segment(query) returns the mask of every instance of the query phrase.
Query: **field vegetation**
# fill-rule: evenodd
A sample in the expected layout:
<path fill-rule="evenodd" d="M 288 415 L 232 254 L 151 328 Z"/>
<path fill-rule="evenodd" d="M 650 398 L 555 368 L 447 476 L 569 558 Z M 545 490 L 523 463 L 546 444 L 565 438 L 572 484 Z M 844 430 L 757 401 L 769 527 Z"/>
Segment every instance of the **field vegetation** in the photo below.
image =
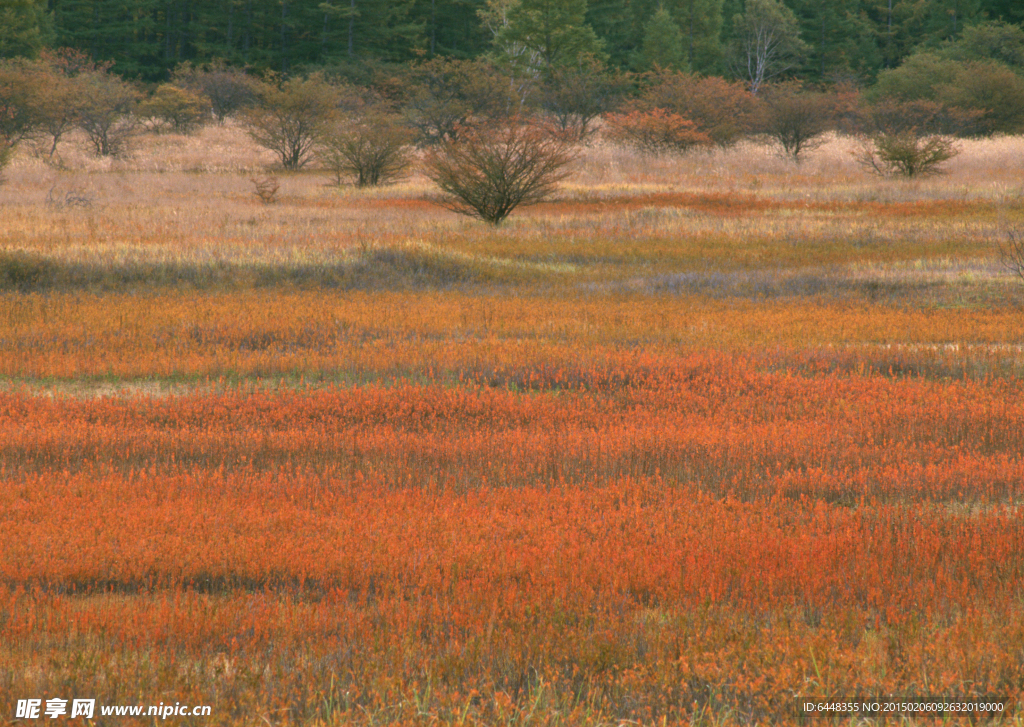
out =
<path fill-rule="evenodd" d="M 69 131 L 59 160 L 20 144 L 0 194 L 0 704 L 30 697 L 93 697 L 105 704 L 212 704 L 201 725 L 538 725 L 884 723 L 884 717 L 803 714 L 803 702 L 998 701 L 1006 707 L 997 715 L 936 717 L 934 722 L 1020 724 L 1024 671 L 1024 287 L 999 254 L 1024 231 L 1024 138 L 960 139 L 941 176 L 879 177 L 862 168 L 863 141 L 829 131 L 795 151 L 748 139 L 699 146 L 683 154 L 651 155 L 592 134 L 551 197 L 492 225 L 446 210 L 422 165 L 424 151 L 405 149 L 408 172 L 390 187 L 338 185 L 334 170 L 315 161 L 273 171 L 280 189 L 264 205 L 251 181 L 286 161 L 231 118 L 185 135 L 171 128 L 133 137 L 130 153 L 92 156 L 80 131 Z"/>

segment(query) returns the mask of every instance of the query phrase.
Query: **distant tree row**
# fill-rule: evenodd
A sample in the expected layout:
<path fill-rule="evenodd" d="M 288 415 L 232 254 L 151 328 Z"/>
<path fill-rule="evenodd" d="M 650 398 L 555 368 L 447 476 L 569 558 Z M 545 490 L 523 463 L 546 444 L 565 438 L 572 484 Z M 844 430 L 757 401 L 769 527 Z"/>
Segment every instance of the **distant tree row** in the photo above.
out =
<path fill-rule="evenodd" d="M 725 76 L 757 85 L 780 75 L 817 83 L 842 79 L 863 84 L 927 51 L 960 62 L 991 60 L 1019 65 L 1020 48 L 991 46 L 983 57 L 950 58 L 950 47 L 978 26 L 1005 33 L 1024 24 L 1024 4 L 1017 0 L 529 0 L 103 0 L 0 0 L 0 57 L 36 57 L 43 48 L 73 47 L 96 63 L 111 61 L 117 74 L 153 83 L 165 81 L 184 60 L 200 66 L 219 59 L 232 66 L 289 73 L 332 67 L 357 82 L 381 64 L 398 64 L 441 56 L 462 59 L 489 57 L 520 77 L 575 64 L 585 55 L 616 69 L 640 72 L 659 68 Z"/>
<path fill-rule="evenodd" d="M 299 169 L 315 158 L 334 171 L 338 182 L 351 173 L 359 184 L 378 184 L 390 161 L 384 160 L 380 171 L 362 168 L 360 160 L 379 153 L 398 159 L 411 144 L 427 148 L 459 139 L 469 131 L 529 117 L 570 143 L 586 142 L 600 125 L 608 139 L 648 154 L 678 153 L 703 146 L 727 147 L 744 138 L 770 139 L 796 161 L 830 130 L 870 135 L 971 136 L 1024 132 L 1024 77 L 1017 67 L 975 53 L 993 28 L 979 25 L 939 51 L 918 52 L 898 68 L 881 72 L 874 87 L 864 92 L 849 83 L 815 88 L 794 80 L 764 79 L 739 81 L 669 69 L 632 74 L 611 70 L 592 56 L 581 56 L 576 65 L 556 67 L 537 73 L 494 60 L 437 58 L 386 68 L 361 87 L 330 73 L 253 75 L 221 62 L 203 68 L 181 63 L 169 82 L 149 87 L 128 81 L 76 49 L 43 50 L 37 59 L 0 60 L 0 152 L 7 160 L 16 145 L 28 141 L 37 155 L 59 165 L 59 148 L 72 129 L 81 130 L 96 154 L 117 156 L 128 150 L 134 137 L 143 130 L 188 133 L 208 123 L 236 116 L 259 144 L 277 153 L 282 168 Z M 1024 44 L 1024 31 L 1005 25 L 1016 33 L 1011 39 Z"/>
<path fill-rule="evenodd" d="M 420 146 L 424 171 L 446 194 L 447 207 L 497 225 L 516 207 L 546 199 L 567 174 L 566 166 L 600 126 L 604 138 L 647 155 L 681 154 L 703 147 L 728 147 L 747 137 L 769 142 L 797 162 L 832 130 L 860 133 L 868 139 L 857 160 L 872 173 L 912 177 L 932 173 L 958 152 L 951 136 L 1024 131 L 1024 80 L 1002 62 L 970 59 L 966 36 L 940 53 L 918 53 L 898 68 L 883 72 L 869 94 L 845 84 L 817 90 L 794 80 L 737 81 L 662 68 L 635 76 L 611 71 L 591 55 L 581 55 L 576 65 L 545 67 L 544 50 L 539 46 L 518 65 L 483 59 L 461 60 L 440 57 L 394 68 L 370 85 L 359 86 L 327 73 L 251 75 L 222 63 L 202 69 L 183 62 L 168 82 L 145 91 L 77 50 L 41 51 L 37 59 L 0 60 L 0 172 L 21 143 L 31 144 L 37 157 L 60 167 L 59 147 L 76 129 L 98 156 L 121 156 L 142 131 L 189 133 L 206 124 L 236 117 L 256 143 L 275 154 L 282 168 L 297 171 L 313 161 L 339 184 L 349 181 L 359 186 L 387 184 L 403 177 Z M 279 186 L 273 176 L 253 179 L 261 201 L 272 202 Z M 548 53 L 569 46 L 553 41 Z"/>

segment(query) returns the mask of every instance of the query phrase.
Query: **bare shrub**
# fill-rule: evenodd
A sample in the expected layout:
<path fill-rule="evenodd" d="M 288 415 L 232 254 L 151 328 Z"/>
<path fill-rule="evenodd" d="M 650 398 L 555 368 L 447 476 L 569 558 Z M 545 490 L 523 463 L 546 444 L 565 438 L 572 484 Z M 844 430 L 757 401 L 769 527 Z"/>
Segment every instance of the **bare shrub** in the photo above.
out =
<path fill-rule="evenodd" d="M 691 120 L 663 109 L 655 109 L 648 111 L 634 111 L 624 114 L 609 114 L 605 117 L 607 124 L 606 134 L 609 139 L 619 144 L 630 147 L 644 154 L 653 155 L 672 153 L 684 153 L 698 147 L 709 146 L 713 143 L 710 135 L 697 130 L 697 125 Z"/>
<path fill-rule="evenodd" d="M 567 166 L 574 158 L 572 146 L 563 135 L 553 133 L 551 129 L 516 118 L 505 124 L 462 132 L 456 140 L 445 141 L 430 151 L 425 160 L 427 174 L 448 196 L 441 204 L 453 211 L 480 219 L 494 225 L 500 224 L 516 207 L 539 203 L 549 198 L 558 184 L 568 176 Z"/>
<path fill-rule="evenodd" d="M 953 139 L 937 136 L 922 137 L 912 132 L 901 133 L 876 135 L 856 156 L 858 162 L 870 171 L 881 176 L 902 176 L 908 178 L 942 174 L 941 164 L 959 154 Z"/>
<path fill-rule="evenodd" d="M 355 121 L 338 125 L 331 131 L 325 134 L 320 155 L 321 162 L 333 173 L 335 184 L 340 185 L 345 177 L 354 177 L 356 186 L 362 187 L 389 184 L 402 178 L 410 167 L 411 159 L 409 146 L 415 134 L 396 117 L 386 114 L 370 114 Z"/>
<path fill-rule="evenodd" d="M 74 186 L 63 188 L 56 184 L 50 188 L 46 200 L 46 206 L 51 209 L 57 211 L 69 209 L 84 209 L 92 206 L 94 198 L 80 187 Z"/>
<path fill-rule="evenodd" d="M 254 177 L 250 180 L 254 186 L 254 195 L 264 204 L 271 204 L 275 202 L 277 193 L 281 187 L 276 177 L 271 175 L 260 177 L 261 176 Z"/>
<path fill-rule="evenodd" d="M 1000 261 L 1005 269 L 1024 282 L 1024 232 L 1017 229 L 1009 229 L 1006 234 L 1006 240 L 999 244 L 999 253 Z"/>

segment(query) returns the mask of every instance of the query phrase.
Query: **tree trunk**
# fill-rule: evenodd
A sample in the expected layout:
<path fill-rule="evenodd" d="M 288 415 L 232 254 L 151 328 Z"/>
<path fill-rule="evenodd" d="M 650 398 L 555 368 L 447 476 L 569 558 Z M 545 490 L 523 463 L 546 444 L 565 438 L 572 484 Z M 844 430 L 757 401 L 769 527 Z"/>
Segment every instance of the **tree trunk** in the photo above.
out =
<path fill-rule="evenodd" d="M 355 0 L 350 0 L 350 12 L 348 32 L 348 55 L 350 58 L 354 57 L 354 39 L 355 17 Z"/>
<path fill-rule="evenodd" d="M 287 73 L 289 65 L 287 38 L 287 24 L 288 4 L 287 0 L 282 0 L 281 35 L 282 73 Z"/>

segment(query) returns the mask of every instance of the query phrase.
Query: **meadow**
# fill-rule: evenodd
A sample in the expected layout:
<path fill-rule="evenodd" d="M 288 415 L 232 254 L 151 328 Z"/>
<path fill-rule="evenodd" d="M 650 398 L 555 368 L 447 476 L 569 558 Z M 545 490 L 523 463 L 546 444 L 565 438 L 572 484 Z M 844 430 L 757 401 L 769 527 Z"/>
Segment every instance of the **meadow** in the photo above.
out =
<path fill-rule="evenodd" d="M 798 165 L 755 142 L 681 157 L 644 158 L 599 142 L 585 149 L 556 200 L 516 212 L 497 229 L 445 211 L 421 175 L 381 190 L 331 186 L 323 171 L 276 172 L 281 190 L 272 205 L 257 201 L 252 181 L 274 162 L 230 122 L 189 136 L 148 135 L 128 158 L 97 160 L 68 146 L 59 166 L 22 151 L 0 189 L 0 709 L 26 698 L 95 698 L 101 704 L 209 703 L 212 716 L 170 720 L 194 725 L 447 725 L 1020 724 L 1024 719 L 1024 283 L 999 263 L 999 244 L 1024 227 L 1024 138 L 965 141 L 944 175 L 913 181 L 875 178 L 856 165 L 854 138 L 836 137 Z M 805 712 L 803 703 L 926 701 L 1001 703 L 1002 711 L 977 714 Z M 138 721 L 96 715 L 97 725 Z"/>

